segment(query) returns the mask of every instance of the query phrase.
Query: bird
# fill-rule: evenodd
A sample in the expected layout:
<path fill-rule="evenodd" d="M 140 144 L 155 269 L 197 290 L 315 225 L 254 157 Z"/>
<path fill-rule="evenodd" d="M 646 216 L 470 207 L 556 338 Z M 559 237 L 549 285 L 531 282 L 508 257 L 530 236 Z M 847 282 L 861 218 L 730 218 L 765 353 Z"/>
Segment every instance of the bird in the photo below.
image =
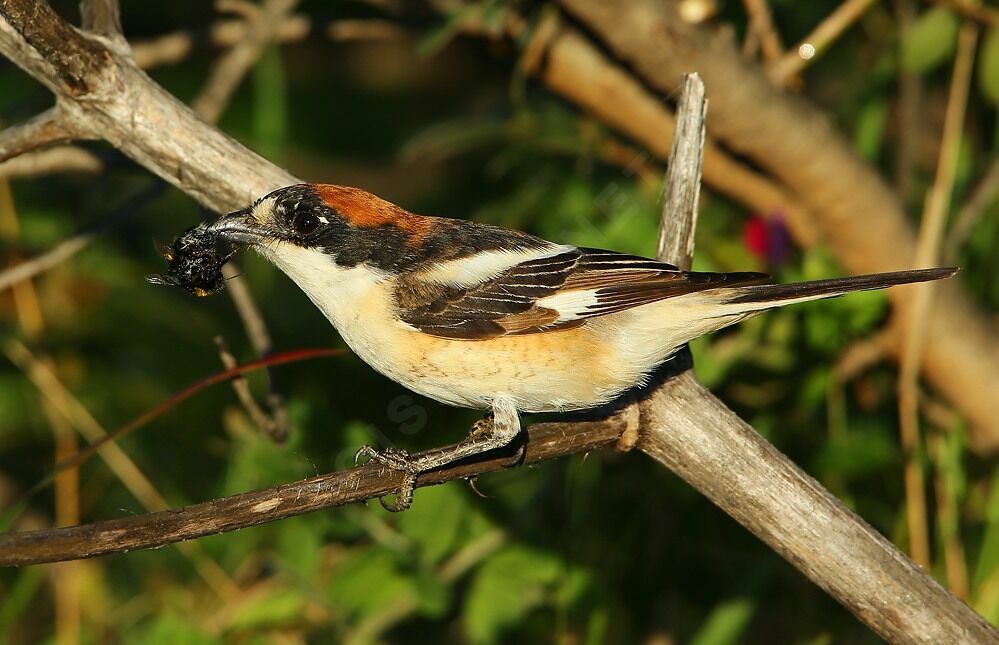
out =
<path fill-rule="evenodd" d="M 957 268 L 932 268 L 774 285 L 767 274 L 752 272 L 719 273 L 682 271 L 670 264 L 630 254 L 551 242 L 524 232 L 466 220 L 417 215 L 361 189 L 329 184 L 298 184 L 278 189 L 206 226 L 203 234 L 253 248 L 291 278 L 333 325 L 350 349 L 376 371 L 417 393 L 446 404 L 491 412 L 464 440 L 446 448 L 414 456 L 396 448 L 378 451 L 366 445 L 358 452 L 406 474 L 394 511 L 409 507 L 418 474 L 510 444 L 521 430 L 520 414 L 582 410 L 599 407 L 646 383 L 654 372 L 689 341 L 777 307 L 859 291 L 950 277 Z"/>

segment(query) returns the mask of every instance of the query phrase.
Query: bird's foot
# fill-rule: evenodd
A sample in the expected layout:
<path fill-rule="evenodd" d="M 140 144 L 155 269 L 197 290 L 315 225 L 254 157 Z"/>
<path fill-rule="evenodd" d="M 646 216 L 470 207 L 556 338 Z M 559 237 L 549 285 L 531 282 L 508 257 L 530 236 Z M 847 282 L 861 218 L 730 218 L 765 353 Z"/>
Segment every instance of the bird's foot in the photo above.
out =
<path fill-rule="evenodd" d="M 369 445 L 364 445 L 355 454 L 355 466 L 362 457 L 367 457 L 369 461 L 381 464 L 393 470 L 403 472 L 404 478 L 393 502 L 387 502 L 385 497 L 380 497 L 379 501 L 384 508 L 391 512 L 400 512 L 408 509 L 412 504 L 417 478 L 422 471 L 411 455 L 403 449 L 391 447 L 380 451 Z"/>

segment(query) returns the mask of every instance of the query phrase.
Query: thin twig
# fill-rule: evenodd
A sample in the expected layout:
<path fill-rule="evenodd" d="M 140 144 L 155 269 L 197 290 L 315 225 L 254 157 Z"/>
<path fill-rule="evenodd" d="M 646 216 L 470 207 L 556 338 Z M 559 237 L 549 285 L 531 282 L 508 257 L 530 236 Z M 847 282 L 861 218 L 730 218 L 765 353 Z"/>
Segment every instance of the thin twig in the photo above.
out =
<path fill-rule="evenodd" d="M 927 338 L 934 288 L 932 284 L 907 287 L 912 302 L 900 313 L 904 338 L 900 360 L 898 385 L 900 438 L 906 462 L 904 470 L 907 520 L 911 555 L 915 561 L 926 568 L 930 568 L 930 553 L 919 425 L 918 378 Z M 913 265 L 917 267 L 936 266 L 940 255 L 940 245 L 954 184 L 978 34 L 978 25 L 968 22 L 961 27 L 949 94 L 935 181 L 926 198 Z"/>
<path fill-rule="evenodd" d="M 0 163 L 0 178 L 7 179 L 33 178 L 56 173 L 100 174 L 104 169 L 104 163 L 97 155 L 80 147 L 69 145 L 58 145 L 50 148 L 24 153 Z"/>
<path fill-rule="evenodd" d="M 743 4 L 749 17 L 749 26 L 748 30 L 759 42 L 764 61 L 768 64 L 774 63 L 782 57 L 784 53 L 783 45 L 779 34 L 774 26 L 768 0 L 743 0 Z"/>
<path fill-rule="evenodd" d="M 240 12 L 249 27 L 244 38 L 230 49 L 216 64 L 198 96 L 192 103 L 192 109 L 212 124 L 216 122 L 231 99 L 234 92 L 268 45 L 274 41 L 279 29 L 300 0 L 267 0 L 260 6 L 237 0 L 227 0 L 219 4 L 219 9 Z M 273 344 L 262 314 L 244 280 L 233 262 L 222 267 L 230 297 L 245 328 L 252 347 L 259 357 L 265 357 L 273 351 Z M 274 373 L 268 369 L 268 392 L 267 403 L 272 415 L 259 427 L 276 441 L 284 441 L 290 433 L 290 417 L 286 409 L 284 395 L 278 390 Z"/>
<path fill-rule="evenodd" d="M 266 46 L 272 42 L 277 32 L 277 26 L 282 23 L 300 0 L 267 0 L 262 7 L 246 16 L 249 27 L 244 38 L 231 48 L 215 65 L 199 96 L 192 103 L 192 109 L 208 121 L 214 123 L 219 117 L 240 83 L 259 58 Z M 241 7 L 257 7 L 247 3 L 235 3 L 230 1 L 224 5 L 231 10 Z"/>
<path fill-rule="evenodd" d="M 146 188 L 129 198 L 102 222 L 62 241 L 48 251 L 19 263 L 0 272 L 0 292 L 32 278 L 65 261 L 87 247 L 104 231 L 139 214 L 147 203 L 162 193 L 166 184 L 155 180 L 152 185 Z"/>
<path fill-rule="evenodd" d="M 10 340 L 4 345 L 3 350 L 7 357 L 25 373 L 50 405 L 91 444 L 97 443 L 107 436 L 107 432 L 80 401 L 64 386 L 50 367 L 33 355 L 28 348 L 18 341 Z M 147 511 L 161 511 L 170 507 L 165 499 L 135 463 L 117 444 L 107 443 L 98 448 L 98 453 L 110 469 Z M 239 589 L 219 565 L 194 544 L 180 545 L 183 553 L 191 558 L 202 577 L 221 598 L 226 599 L 238 595 Z"/>
<path fill-rule="evenodd" d="M 379 498 L 397 491 L 402 483 L 403 474 L 376 464 L 366 464 L 359 467 L 168 511 L 131 516 L 74 527 L 17 533 L 0 533 L 0 566 L 13 566 L 91 557 L 132 550 L 156 548 L 181 541 L 235 530 L 327 508 Z M 613 421 L 572 422 L 535 424 L 529 427 L 523 464 L 531 464 L 557 457 L 589 451 L 615 443 L 622 428 L 621 424 Z M 472 463 L 459 463 L 422 475 L 416 484 L 420 487 L 497 471 L 515 465 L 516 449 L 500 455 Z"/>
<path fill-rule="evenodd" d="M 903 203 L 908 204 L 914 190 L 918 158 L 918 144 L 921 134 L 923 81 L 922 75 L 910 70 L 904 65 L 899 65 L 898 80 L 899 85 L 897 142 L 896 149 L 896 184 L 899 195 Z M 896 0 L 895 6 L 901 42 L 905 40 L 906 34 L 911 30 L 916 18 L 916 0 Z"/>
<path fill-rule="evenodd" d="M 999 10 L 979 3 L 967 0 L 929 0 L 933 3 L 947 8 L 968 19 L 976 21 L 986 26 L 992 27 L 999 26 Z"/>
<path fill-rule="evenodd" d="M 844 31 L 865 13 L 868 8 L 879 0 L 847 0 L 828 16 L 804 39 L 768 69 L 768 74 L 776 85 L 785 85 L 789 79 L 798 74 L 828 48 L 831 43 Z"/>
<path fill-rule="evenodd" d="M 241 404 L 254 423 L 269 436 L 276 441 L 283 441 L 288 436 L 282 433 L 277 423 L 268 416 L 257 403 L 250 390 L 248 380 L 241 374 L 232 379 L 232 386 Z M 231 370 L 237 367 L 238 363 L 225 340 L 222 336 L 216 336 L 214 340 L 222 362 L 227 370 Z"/>
<path fill-rule="evenodd" d="M 961 208 L 955 216 L 945 243 L 942 255 L 945 263 L 954 263 L 961 249 L 968 239 L 981 218 L 994 203 L 999 195 L 999 158 L 995 158 L 982 178 L 972 191 L 971 196 Z"/>
<path fill-rule="evenodd" d="M 92 138 L 92 135 L 85 133 L 77 126 L 72 124 L 61 107 L 55 106 L 18 125 L 8 127 L 0 132 L 0 163 L 24 153 L 50 144 L 67 142 L 75 139 Z"/>

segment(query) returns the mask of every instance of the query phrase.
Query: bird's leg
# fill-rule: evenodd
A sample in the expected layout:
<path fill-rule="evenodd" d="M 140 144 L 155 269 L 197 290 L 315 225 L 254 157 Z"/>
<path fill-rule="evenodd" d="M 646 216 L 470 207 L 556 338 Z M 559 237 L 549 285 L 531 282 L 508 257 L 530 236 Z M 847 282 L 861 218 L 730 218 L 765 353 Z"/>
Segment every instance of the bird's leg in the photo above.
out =
<path fill-rule="evenodd" d="M 521 428 L 519 414 L 511 400 L 499 396 L 492 402 L 492 418 L 487 418 L 477 422 L 468 436 L 459 443 L 416 456 L 412 456 L 400 449 L 391 449 L 380 452 L 369 446 L 361 447 L 355 458 L 366 456 L 393 469 L 406 473 L 406 477 L 393 505 L 385 507 L 396 512 L 410 507 L 417 477 L 422 473 L 439 468 L 456 461 L 505 446 L 511 442 L 519 433 Z"/>

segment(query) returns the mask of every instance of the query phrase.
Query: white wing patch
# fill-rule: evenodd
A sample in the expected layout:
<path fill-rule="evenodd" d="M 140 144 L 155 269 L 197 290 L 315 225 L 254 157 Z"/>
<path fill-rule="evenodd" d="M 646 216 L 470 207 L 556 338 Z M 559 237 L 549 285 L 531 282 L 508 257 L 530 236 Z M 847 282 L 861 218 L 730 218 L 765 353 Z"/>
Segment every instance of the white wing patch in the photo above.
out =
<path fill-rule="evenodd" d="M 538 299 L 536 303 L 539 307 L 551 309 L 559 313 L 558 323 L 580 319 L 592 314 L 589 310 L 598 304 L 599 300 L 595 289 L 579 289 L 559 292 L 552 295 Z"/>
<path fill-rule="evenodd" d="M 465 258 L 437 263 L 422 273 L 420 277 L 425 280 L 445 284 L 456 287 L 470 287 L 489 281 L 505 271 L 524 262 L 565 252 L 574 249 L 569 246 L 552 244 L 550 247 L 538 249 L 519 249 L 488 251 L 481 252 Z"/>

